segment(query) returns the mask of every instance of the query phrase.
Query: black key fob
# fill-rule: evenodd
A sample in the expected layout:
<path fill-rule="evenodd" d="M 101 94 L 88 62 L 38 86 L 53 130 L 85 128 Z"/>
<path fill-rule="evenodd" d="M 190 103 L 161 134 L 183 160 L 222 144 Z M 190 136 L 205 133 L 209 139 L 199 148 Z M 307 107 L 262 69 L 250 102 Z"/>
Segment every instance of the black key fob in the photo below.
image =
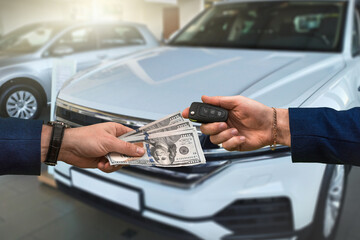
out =
<path fill-rule="evenodd" d="M 203 123 L 224 122 L 226 122 L 228 118 L 228 112 L 227 110 L 220 107 L 214 106 L 212 105 L 199 102 L 193 102 L 190 107 L 189 112 L 189 120 L 194 122 Z"/>

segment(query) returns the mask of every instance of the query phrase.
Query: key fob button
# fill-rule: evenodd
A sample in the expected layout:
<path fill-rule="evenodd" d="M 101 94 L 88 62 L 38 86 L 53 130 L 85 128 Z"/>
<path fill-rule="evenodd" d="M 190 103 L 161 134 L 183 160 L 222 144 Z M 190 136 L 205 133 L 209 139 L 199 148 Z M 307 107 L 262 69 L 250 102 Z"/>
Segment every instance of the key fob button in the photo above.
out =
<path fill-rule="evenodd" d="M 211 109 L 210 112 L 210 116 L 215 116 L 216 111 L 213 109 Z"/>
<path fill-rule="evenodd" d="M 201 115 L 205 117 L 207 117 L 209 114 L 209 109 L 205 107 L 201 107 L 200 110 L 200 115 Z"/>

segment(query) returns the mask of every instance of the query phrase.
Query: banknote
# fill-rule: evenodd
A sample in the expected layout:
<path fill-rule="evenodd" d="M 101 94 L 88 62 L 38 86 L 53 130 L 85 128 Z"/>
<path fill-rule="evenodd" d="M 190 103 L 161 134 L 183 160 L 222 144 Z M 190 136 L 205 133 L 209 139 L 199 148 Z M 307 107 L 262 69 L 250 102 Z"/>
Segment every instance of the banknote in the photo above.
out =
<path fill-rule="evenodd" d="M 131 157 L 117 153 L 108 154 L 107 157 L 111 165 L 142 165 L 149 166 L 172 167 L 188 166 L 206 163 L 206 161 L 199 139 L 197 132 L 195 128 L 184 130 L 160 132 L 151 134 L 146 134 L 132 138 L 128 138 L 127 142 L 138 144 L 142 144 L 146 151 L 145 155 L 141 157 Z"/>
<path fill-rule="evenodd" d="M 193 126 L 191 122 L 187 120 L 185 122 L 181 122 L 171 125 L 155 129 L 154 129 L 144 132 L 139 132 L 132 135 L 130 135 L 121 139 L 125 141 L 131 141 L 132 139 L 140 137 L 145 135 L 146 132 L 147 135 L 152 134 L 163 132 L 177 131 L 184 130 L 192 130 L 193 128 Z"/>
<path fill-rule="evenodd" d="M 181 112 L 177 112 L 172 114 L 171 114 L 163 118 L 148 124 L 138 129 L 127 133 L 119 137 L 119 139 L 123 139 L 129 136 L 145 132 L 148 132 L 152 130 L 157 129 L 168 126 L 173 125 L 177 123 L 182 123 L 187 121 L 182 116 Z"/>

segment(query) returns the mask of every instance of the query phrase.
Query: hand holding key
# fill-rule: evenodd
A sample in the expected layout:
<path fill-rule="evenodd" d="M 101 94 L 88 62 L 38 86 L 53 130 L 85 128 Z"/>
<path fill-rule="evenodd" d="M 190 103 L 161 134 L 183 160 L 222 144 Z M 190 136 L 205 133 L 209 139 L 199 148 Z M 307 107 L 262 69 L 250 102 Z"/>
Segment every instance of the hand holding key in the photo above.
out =
<path fill-rule="evenodd" d="M 205 134 L 210 135 L 210 140 L 215 144 L 219 144 L 221 143 L 224 148 L 231 151 L 235 150 L 242 151 L 248 151 L 257 149 L 269 145 L 273 143 L 272 129 L 273 121 L 273 109 L 258 102 L 242 96 L 235 96 L 225 97 L 219 96 L 213 97 L 203 96 L 202 101 L 207 104 L 222 108 L 228 111 L 228 118 L 226 122 L 214 122 L 201 125 L 201 131 Z M 278 124 L 283 124 L 282 117 L 285 113 L 282 109 L 277 109 L 279 117 Z M 188 108 L 183 111 L 183 116 L 187 118 L 192 118 Z M 283 137 L 279 131 L 278 143 L 287 145 L 291 143 L 282 142 Z"/>

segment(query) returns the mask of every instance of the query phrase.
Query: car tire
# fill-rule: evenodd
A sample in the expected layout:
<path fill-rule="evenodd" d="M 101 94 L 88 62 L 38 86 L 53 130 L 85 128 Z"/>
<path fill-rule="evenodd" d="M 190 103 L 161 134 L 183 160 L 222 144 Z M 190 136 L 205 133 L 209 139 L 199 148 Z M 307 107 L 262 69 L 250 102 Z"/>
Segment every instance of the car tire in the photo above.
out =
<path fill-rule="evenodd" d="M 36 119 L 40 116 L 43 106 L 41 95 L 37 89 L 31 86 L 24 84 L 17 84 L 9 87 L 2 92 L 0 96 L 0 115 L 3 117 L 12 117 L 24 119 Z"/>
<path fill-rule="evenodd" d="M 350 166 L 338 165 L 327 165 L 322 183 L 322 187 L 318 201 L 316 211 L 314 222 L 310 236 L 308 239 L 311 240 L 333 240 L 335 237 L 344 203 L 344 199 L 347 182 L 347 177 L 350 170 Z"/>

